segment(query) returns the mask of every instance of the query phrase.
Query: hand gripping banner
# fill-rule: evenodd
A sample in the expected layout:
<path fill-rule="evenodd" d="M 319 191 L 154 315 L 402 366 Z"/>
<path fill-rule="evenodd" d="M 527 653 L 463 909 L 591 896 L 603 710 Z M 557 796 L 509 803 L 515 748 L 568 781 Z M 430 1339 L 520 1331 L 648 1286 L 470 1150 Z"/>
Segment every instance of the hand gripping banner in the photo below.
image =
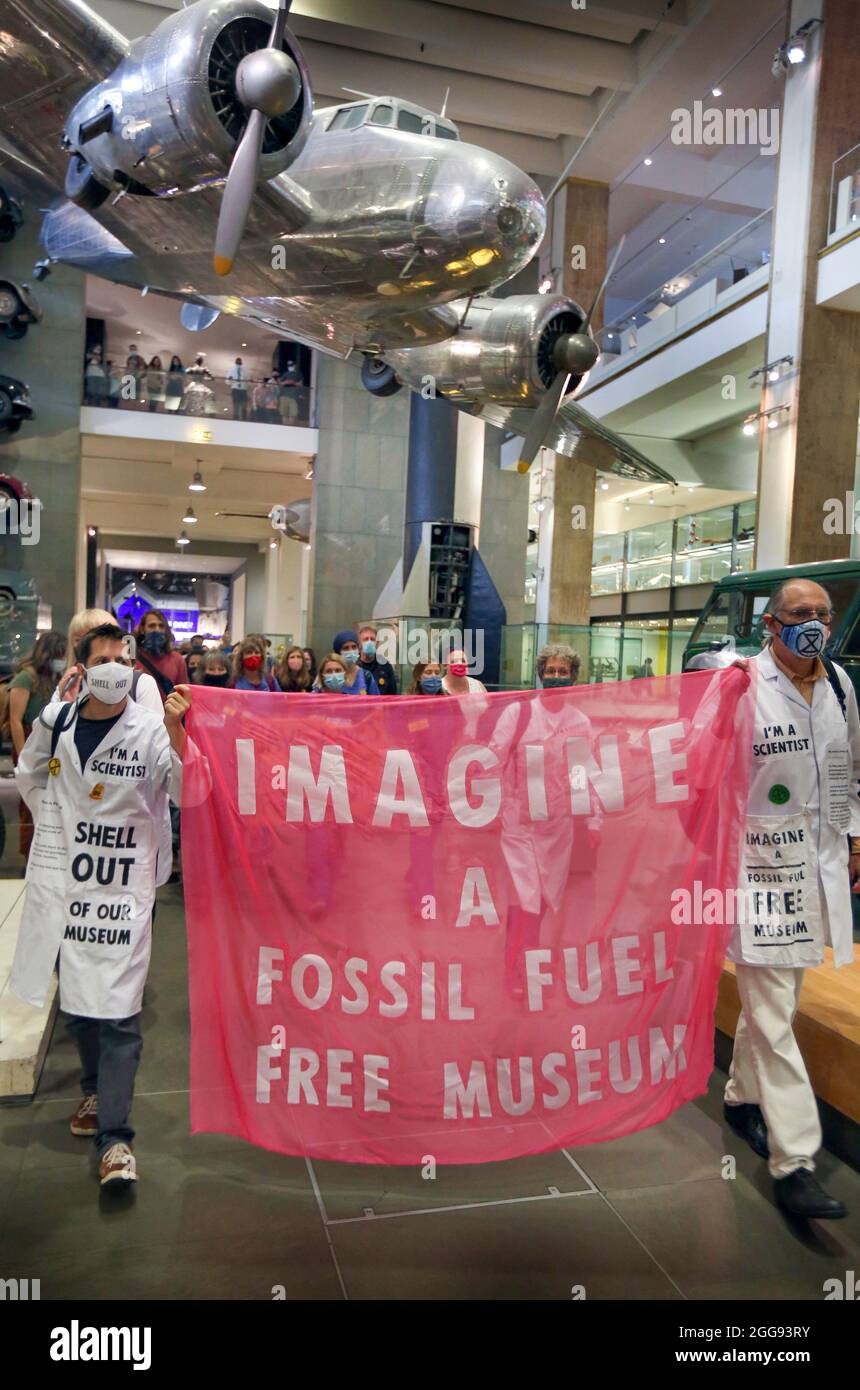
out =
<path fill-rule="evenodd" d="M 732 668 L 669 678 L 509 694 L 381 699 L 193 689 L 182 818 L 182 846 L 190 961 L 192 1130 L 224 1132 L 282 1153 L 348 1161 L 417 1165 L 430 1152 L 441 1163 L 483 1162 L 616 1138 L 656 1123 L 705 1090 L 713 1064 L 713 1010 L 728 929 L 720 912 L 695 910 L 735 887 L 747 783 L 753 707 L 752 672 Z"/>

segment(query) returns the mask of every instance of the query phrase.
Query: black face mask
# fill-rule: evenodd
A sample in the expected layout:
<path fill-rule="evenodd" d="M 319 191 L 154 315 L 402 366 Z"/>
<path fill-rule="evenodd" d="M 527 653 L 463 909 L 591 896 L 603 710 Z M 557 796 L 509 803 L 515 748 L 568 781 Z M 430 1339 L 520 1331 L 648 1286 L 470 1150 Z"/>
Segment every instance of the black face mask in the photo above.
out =
<path fill-rule="evenodd" d="M 229 675 L 226 673 L 220 675 L 216 674 L 208 674 L 204 676 L 203 681 L 204 685 L 212 686 L 225 687 L 229 680 Z"/>

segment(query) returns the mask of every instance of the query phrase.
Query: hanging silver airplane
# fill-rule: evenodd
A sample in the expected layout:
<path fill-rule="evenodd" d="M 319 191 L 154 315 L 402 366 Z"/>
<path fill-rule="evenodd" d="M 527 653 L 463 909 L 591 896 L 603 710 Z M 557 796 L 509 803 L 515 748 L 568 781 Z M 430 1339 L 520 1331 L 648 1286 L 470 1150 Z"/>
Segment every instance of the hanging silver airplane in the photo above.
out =
<path fill-rule="evenodd" d="M 203 330 L 221 312 L 253 321 L 336 357 L 363 354 L 362 380 L 371 393 L 432 389 L 474 415 L 524 438 L 519 467 L 525 472 L 543 445 L 625 476 L 672 483 L 672 477 L 587 413 L 572 397 L 599 356 L 587 313 L 571 299 L 556 295 L 492 296 L 535 256 L 545 232 L 546 212 L 540 189 L 511 162 L 460 141 L 454 123 L 403 98 L 374 97 L 314 112 L 310 77 L 298 42 L 287 26 L 289 0 L 274 12 L 259 0 L 201 0 L 168 16 L 148 35 L 130 44 L 81 0 L 0 0 L 0 157 L 6 174 L 29 193 L 54 195 L 41 230 L 47 259 L 181 301 L 184 326 Z"/>

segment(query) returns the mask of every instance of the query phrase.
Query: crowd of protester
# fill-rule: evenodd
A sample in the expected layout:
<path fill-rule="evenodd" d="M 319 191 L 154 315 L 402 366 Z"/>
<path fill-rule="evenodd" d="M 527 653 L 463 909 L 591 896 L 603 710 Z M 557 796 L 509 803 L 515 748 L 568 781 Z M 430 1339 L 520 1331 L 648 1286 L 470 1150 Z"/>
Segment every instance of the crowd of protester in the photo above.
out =
<path fill-rule="evenodd" d="M 206 364 L 206 353 L 198 353 L 193 363 L 186 367 L 178 355 L 155 355 L 148 361 L 131 343 L 125 362 L 105 358 L 102 347 L 96 345 L 87 353 L 84 373 L 86 405 L 117 408 L 126 403 L 141 403 L 152 413 L 210 414 L 215 411 L 215 392 L 209 384 L 217 380 Z M 306 387 L 298 366 L 290 362 L 283 371 L 258 376 L 249 370 L 241 357 L 237 357 L 223 380 L 228 384 L 234 420 L 264 423 L 295 423 L 306 415 Z"/>

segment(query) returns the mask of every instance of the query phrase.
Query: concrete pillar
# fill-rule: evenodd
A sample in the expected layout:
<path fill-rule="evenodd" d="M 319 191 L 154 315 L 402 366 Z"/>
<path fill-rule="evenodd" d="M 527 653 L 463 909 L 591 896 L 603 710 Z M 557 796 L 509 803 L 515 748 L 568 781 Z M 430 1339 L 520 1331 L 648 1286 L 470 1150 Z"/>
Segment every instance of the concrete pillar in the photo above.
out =
<path fill-rule="evenodd" d="M 410 392 L 405 388 L 390 397 L 374 398 L 361 386 L 358 361 L 340 362 L 321 356 L 318 367 L 317 396 L 320 426 L 313 492 L 308 610 L 308 643 L 320 654 L 329 650 L 335 632 L 372 615 L 375 603 L 402 555 Z"/>
<path fill-rule="evenodd" d="M 860 395 L 860 316 L 816 307 L 818 254 L 826 244 L 832 162 L 856 143 L 856 100 L 860 79 L 857 0 L 815 0 L 792 0 L 788 32 L 794 33 L 807 19 L 823 13 L 823 24 L 811 31 L 806 60 L 786 73 L 774 222 L 766 361 L 772 363 L 789 354 L 795 361 L 778 382 L 764 384 L 761 409 L 787 405 L 773 431 L 761 420 L 759 460 L 756 568 L 846 557 L 850 552 L 850 536 L 824 533 L 824 504 L 828 498 L 842 498 L 854 486 Z"/>
<path fill-rule="evenodd" d="M 301 645 L 304 636 L 302 598 L 303 558 L 306 553 L 304 543 L 289 540 L 282 536 L 275 538 L 275 545 L 267 544 L 265 559 L 266 563 L 266 590 L 264 624 L 263 631 L 267 633 L 286 634 L 292 643 Z"/>
<path fill-rule="evenodd" d="M 553 497 L 548 585 L 547 621 L 552 624 L 588 625 L 590 618 L 595 469 L 558 454 L 547 478 Z M 564 252 L 562 290 L 587 312 L 607 270 L 609 185 L 571 178 L 566 185 Z M 600 302 L 591 324 L 594 331 L 602 325 L 604 301 Z"/>
<path fill-rule="evenodd" d="M 38 594 L 50 610 L 52 627 L 64 632 L 82 591 L 85 545 L 79 533 L 81 462 L 80 423 L 85 332 L 85 282 L 81 272 L 58 265 L 44 283 L 32 282 L 33 265 L 42 254 L 38 239 L 40 215 L 32 203 L 25 204 L 25 222 L 13 241 L 0 247 L 0 278 L 29 283 L 44 312 L 42 322 L 31 326 L 24 339 L 2 342 L 2 373 L 27 383 L 31 390 L 36 419 L 24 423 L 17 434 L 0 438 L 0 470 L 22 480 L 42 503 L 38 544 L 23 545 L 17 538 L 3 540 L 0 566 L 34 578 Z"/>

